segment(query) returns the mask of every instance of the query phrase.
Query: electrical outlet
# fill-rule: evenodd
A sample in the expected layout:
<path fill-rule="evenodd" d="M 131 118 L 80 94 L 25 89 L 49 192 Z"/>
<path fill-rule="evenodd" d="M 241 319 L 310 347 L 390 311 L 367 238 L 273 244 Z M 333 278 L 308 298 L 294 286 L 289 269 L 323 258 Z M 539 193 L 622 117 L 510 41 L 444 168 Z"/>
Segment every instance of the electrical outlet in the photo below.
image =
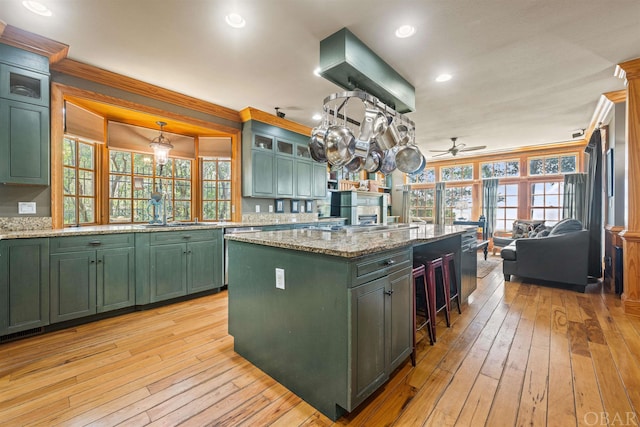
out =
<path fill-rule="evenodd" d="M 255 211 L 256 213 L 260 213 L 260 206 L 258 205 L 255 206 Z"/>
<path fill-rule="evenodd" d="M 285 289 L 285 273 L 284 269 L 278 268 L 275 269 L 276 281 L 276 288 L 279 289 Z"/>
<path fill-rule="evenodd" d="M 269 213 L 273 213 L 273 205 L 269 205 Z"/>
<path fill-rule="evenodd" d="M 36 202 L 18 202 L 18 213 L 21 214 L 35 214 L 36 212 Z"/>

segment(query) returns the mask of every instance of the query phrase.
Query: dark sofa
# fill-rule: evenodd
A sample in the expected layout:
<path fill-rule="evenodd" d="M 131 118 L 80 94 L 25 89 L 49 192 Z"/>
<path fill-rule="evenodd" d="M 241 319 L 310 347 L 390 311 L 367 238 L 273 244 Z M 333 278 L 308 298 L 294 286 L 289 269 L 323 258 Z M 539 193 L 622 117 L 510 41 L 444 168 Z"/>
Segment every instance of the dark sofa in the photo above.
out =
<path fill-rule="evenodd" d="M 546 236 L 517 239 L 501 251 L 505 281 L 509 281 L 512 275 L 524 278 L 547 282 L 578 291 L 584 292 L 588 279 L 588 262 L 589 234 L 588 230 L 582 228 L 582 224 L 574 219 L 566 219 L 557 223 Z"/>

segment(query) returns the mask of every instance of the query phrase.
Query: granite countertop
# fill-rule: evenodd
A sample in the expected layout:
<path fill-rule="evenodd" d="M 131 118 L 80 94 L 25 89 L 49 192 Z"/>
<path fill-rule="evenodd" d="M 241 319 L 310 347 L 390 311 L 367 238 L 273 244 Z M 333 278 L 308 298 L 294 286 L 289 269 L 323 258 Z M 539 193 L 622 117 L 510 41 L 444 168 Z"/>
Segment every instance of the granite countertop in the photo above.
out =
<path fill-rule="evenodd" d="M 300 229 L 276 231 L 267 231 L 243 234 L 225 235 L 226 239 L 230 240 L 303 251 L 349 258 L 353 258 L 392 249 L 432 242 L 463 233 L 468 230 L 471 226 L 442 226 L 430 224 L 424 225 L 413 225 L 409 228 L 391 228 L 387 230 L 368 231 L 364 232 L 334 231 L 327 231 L 311 229 Z"/>
<path fill-rule="evenodd" d="M 175 224 L 170 226 L 139 224 L 107 225 L 73 227 L 69 227 L 61 229 L 52 229 L 22 230 L 12 231 L 0 230 L 0 240 L 7 239 L 74 236 L 85 235 L 115 234 L 120 233 L 142 233 L 163 231 L 194 230 L 227 228 L 246 227 L 291 224 L 321 224 L 327 221 L 333 221 L 340 218 L 319 218 L 314 221 L 293 220 L 281 221 L 276 220 L 267 222 L 261 221 L 226 222 L 210 223 L 203 222 L 196 224 L 191 224 L 180 226 Z"/>

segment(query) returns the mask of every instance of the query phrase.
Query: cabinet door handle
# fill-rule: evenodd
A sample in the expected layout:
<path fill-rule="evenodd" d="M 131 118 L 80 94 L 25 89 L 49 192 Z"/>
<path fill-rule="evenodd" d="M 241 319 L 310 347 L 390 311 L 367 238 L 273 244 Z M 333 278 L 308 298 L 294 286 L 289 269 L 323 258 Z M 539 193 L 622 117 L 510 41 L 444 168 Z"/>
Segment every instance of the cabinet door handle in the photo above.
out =
<path fill-rule="evenodd" d="M 93 246 L 97 246 L 101 245 L 101 241 L 90 241 L 89 244 Z"/>
<path fill-rule="evenodd" d="M 392 290 L 387 290 L 389 291 L 384 291 L 385 294 L 389 296 L 391 296 L 392 295 L 394 291 Z"/>
<path fill-rule="evenodd" d="M 185 239 L 189 239 L 192 237 L 189 235 L 184 235 L 183 238 Z"/>
<path fill-rule="evenodd" d="M 104 261 L 102 259 L 98 259 L 97 262 L 97 263 L 101 263 Z"/>
<path fill-rule="evenodd" d="M 93 264 L 97 261 L 94 260 L 91 260 L 90 263 Z"/>
<path fill-rule="evenodd" d="M 183 251 L 183 254 L 187 254 L 187 251 Z"/>
<path fill-rule="evenodd" d="M 397 262 L 395 261 L 396 260 L 390 259 L 385 262 L 385 265 L 390 266 L 395 264 Z"/>
<path fill-rule="evenodd" d="M 190 250 L 186 252 L 189 254 L 190 254 L 193 252 Z"/>

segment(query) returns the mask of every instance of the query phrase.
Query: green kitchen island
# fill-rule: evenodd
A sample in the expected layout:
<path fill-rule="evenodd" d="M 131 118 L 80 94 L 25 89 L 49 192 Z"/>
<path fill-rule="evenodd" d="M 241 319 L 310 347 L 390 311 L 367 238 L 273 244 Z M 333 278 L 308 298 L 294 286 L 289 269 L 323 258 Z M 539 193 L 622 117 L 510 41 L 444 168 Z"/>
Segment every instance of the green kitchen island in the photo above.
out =
<path fill-rule="evenodd" d="M 229 255 L 229 332 L 234 338 L 234 350 L 333 420 L 353 410 L 384 383 L 398 366 L 407 360 L 412 351 L 412 270 L 414 253 L 422 259 L 434 258 L 446 252 L 455 252 L 458 282 L 462 236 L 469 231 L 469 227 L 423 225 L 410 227 L 401 225 L 394 227 L 372 227 L 365 230 L 347 227 L 338 231 L 311 229 L 249 233 L 227 236 Z"/>

